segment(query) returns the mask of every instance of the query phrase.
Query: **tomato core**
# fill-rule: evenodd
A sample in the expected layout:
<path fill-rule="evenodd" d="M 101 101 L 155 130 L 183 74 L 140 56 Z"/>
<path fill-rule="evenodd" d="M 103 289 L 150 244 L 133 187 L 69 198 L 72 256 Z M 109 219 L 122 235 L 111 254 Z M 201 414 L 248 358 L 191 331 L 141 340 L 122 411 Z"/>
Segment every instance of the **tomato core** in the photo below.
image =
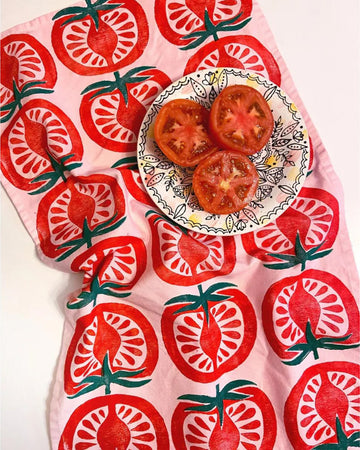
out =
<path fill-rule="evenodd" d="M 107 323 L 102 315 L 98 316 L 97 331 L 94 344 L 93 351 L 95 357 L 100 363 L 102 365 L 107 352 L 109 355 L 109 360 L 111 364 L 113 362 L 120 347 L 121 343 L 121 339 L 119 333 L 112 326 Z"/>
<path fill-rule="evenodd" d="M 217 368 L 217 353 L 222 341 L 223 337 L 218 324 L 216 320 L 211 312 L 209 312 L 209 317 L 208 321 L 204 313 L 204 320 L 200 338 L 200 345 L 205 354 L 211 359 L 215 370 Z"/>
<path fill-rule="evenodd" d="M 24 119 L 25 135 L 25 139 L 28 145 L 31 150 L 39 155 L 43 156 L 47 156 L 48 142 L 46 129 L 44 125 L 38 122 L 32 120 L 24 116 L 23 121 Z"/>
<path fill-rule="evenodd" d="M 114 404 L 109 409 L 109 413 L 105 420 L 100 426 L 97 433 L 97 439 L 99 446 L 102 450 L 127 450 L 131 440 L 131 433 L 128 427 L 124 422 L 120 420 L 116 413 Z"/>
<path fill-rule="evenodd" d="M 101 55 L 105 59 L 109 65 L 113 64 L 112 57 L 117 47 L 118 43 L 118 37 L 114 30 L 106 23 L 103 20 L 99 19 L 99 24 L 97 29 L 94 23 L 91 19 L 90 27 L 87 39 L 88 44 L 90 49 L 95 53 Z"/>
<path fill-rule="evenodd" d="M 132 94 L 130 89 L 128 98 L 126 103 L 122 93 L 117 93 L 112 96 L 112 101 L 118 104 L 118 108 L 116 112 L 116 120 L 124 129 L 131 130 L 134 134 L 138 133 L 142 122 L 143 116 L 145 113 L 145 108 L 143 104 Z M 118 137 L 118 136 L 115 129 L 111 136 L 115 141 Z M 103 131 L 106 132 L 111 131 L 112 126 L 114 125 L 110 124 L 108 129 L 104 128 Z M 112 107 L 111 102 L 109 105 L 111 111 Z"/>
<path fill-rule="evenodd" d="M 95 200 L 88 195 L 80 193 L 75 187 L 72 193 L 70 202 L 68 206 L 68 216 L 70 221 L 75 224 L 79 228 L 83 230 L 85 218 L 89 225 L 95 213 Z"/>
<path fill-rule="evenodd" d="M 209 446 L 210 450 L 238 450 L 240 442 L 240 438 L 239 431 L 235 424 L 232 420 L 228 415 L 229 414 L 224 413 L 222 426 L 220 424 L 220 420 L 218 419 L 210 437 L 209 442 Z"/>
<path fill-rule="evenodd" d="M 343 391 L 332 384 L 328 379 L 323 376 L 322 379 L 322 383 L 315 400 L 315 408 L 321 418 L 334 430 L 336 429 L 336 417 L 338 417 L 341 423 L 344 424 L 348 411 L 349 405 L 349 401 L 346 395 Z M 336 407 L 328 407 L 331 405 L 336 405 Z"/>
<path fill-rule="evenodd" d="M 320 318 L 321 312 L 321 307 L 316 299 L 303 288 L 301 281 L 299 281 L 294 293 L 291 298 L 289 304 L 289 313 L 291 317 L 294 322 L 301 330 L 305 331 L 307 322 L 310 322 L 311 328 L 314 333 Z"/>
<path fill-rule="evenodd" d="M 185 3 L 186 7 L 196 14 L 201 20 L 203 20 L 205 11 L 207 9 L 210 15 L 212 15 L 214 8 L 213 6 L 214 2 L 210 2 L 210 3 L 206 0 L 185 0 Z M 189 29 L 190 33 L 191 29 Z"/>
<path fill-rule="evenodd" d="M 199 264 L 207 259 L 209 255 L 209 249 L 204 245 L 198 242 L 190 237 L 186 235 L 182 235 L 179 241 L 178 246 L 178 251 L 180 255 L 189 265 L 193 273 L 196 273 L 196 270 Z"/>
<path fill-rule="evenodd" d="M 286 212 L 287 213 L 282 215 L 276 219 L 276 223 L 279 229 L 288 240 L 290 242 L 296 242 L 297 233 L 299 235 L 302 245 L 305 245 L 307 235 L 310 229 L 311 225 L 311 218 L 299 211 L 291 207 L 289 207 Z"/>

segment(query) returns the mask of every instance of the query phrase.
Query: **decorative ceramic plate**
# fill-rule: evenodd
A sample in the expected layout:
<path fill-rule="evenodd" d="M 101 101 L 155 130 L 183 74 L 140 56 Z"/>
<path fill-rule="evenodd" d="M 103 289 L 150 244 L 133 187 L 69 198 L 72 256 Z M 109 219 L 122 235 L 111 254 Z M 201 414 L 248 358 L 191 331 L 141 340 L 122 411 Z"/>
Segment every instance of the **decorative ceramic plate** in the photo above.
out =
<path fill-rule="evenodd" d="M 206 69 L 185 76 L 172 84 L 159 95 L 148 110 L 141 126 L 138 140 L 137 155 L 140 175 L 148 193 L 158 207 L 171 219 L 185 228 L 209 235 L 232 235 L 246 233 L 257 229 L 276 219 L 291 205 L 305 181 L 309 162 L 309 139 L 305 124 L 299 112 L 293 102 L 281 88 L 259 75 L 232 68 L 218 68 L 213 70 Z M 245 84 L 257 89 L 268 102 L 273 113 L 275 125 L 271 138 L 263 149 L 250 157 L 257 169 L 260 181 L 255 196 L 248 206 L 238 212 L 224 215 L 209 214 L 200 207 L 192 188 L 192 176 L 194 168 L 184 168 L 172 163 L 161 151 L 154 140 L 154 121 L 160 109 L 166 102 L 178 98 L 192 99 L 209 109 L 216 96 L 227 86 L 235 84 Z"/>

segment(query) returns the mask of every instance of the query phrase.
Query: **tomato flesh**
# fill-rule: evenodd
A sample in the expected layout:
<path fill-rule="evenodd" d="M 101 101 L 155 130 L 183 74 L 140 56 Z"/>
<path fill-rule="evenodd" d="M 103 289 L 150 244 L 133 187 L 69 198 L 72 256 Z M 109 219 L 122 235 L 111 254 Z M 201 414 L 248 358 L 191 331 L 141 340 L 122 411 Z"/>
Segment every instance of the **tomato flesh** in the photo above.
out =
<path fill-rule="evenodd" d="M 215 153 L 201 162 L 195 170 L 193 177 L 193 188 L 200 205 L 206 211 L 215 214 L 229 214 L 241 210 L 251 201 L 255 194 L 258 184 L 259 179 L 258 174 L 254 165 L 246 156 L 239 152 L 235 151 L 224 150 Z"/>
<path fill-rule="evenodd" d="M 256 153 L 264 147 L 270 138 L 273 130 L 274 122 L 270 107 L 259 91 L 253 88 L 243 85 L 232 85 L 224 89 L 215 100 L 212 106 L 210 114 L 210 131 L 213 138 L 219 146 L 226 149 L 240 151 L 248 155 Z"/>
<path fill-rule="evenodd" d="M 209 112 L 202 106 L 193 100 L 185 99 L 177 99 L 168 102 L 161 108 L 156 118 L 154 132 L 156 141 L 159 147 L 162 151 L 170 160 L 183 167 L 191 167 L 196 165 L 203 159 L 217 150 L 217 147 L 209 136 L 208 128 L 209 122 Z"/>

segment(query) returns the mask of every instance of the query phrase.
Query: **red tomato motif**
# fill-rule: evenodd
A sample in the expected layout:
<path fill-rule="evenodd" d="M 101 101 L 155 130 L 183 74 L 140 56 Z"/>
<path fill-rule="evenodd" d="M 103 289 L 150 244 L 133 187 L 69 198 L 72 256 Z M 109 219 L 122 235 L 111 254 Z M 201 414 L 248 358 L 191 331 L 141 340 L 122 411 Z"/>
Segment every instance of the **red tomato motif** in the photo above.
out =
<path fill-rule="evenodd" d="M 149 219 L 152 235 L 152 259 L 154 270 L 161 279 L 168 283 L 178 285 L 186 286 L 198 284 L 214 277 L 231 273 L 234 268 L 236 256 L 235 240 L 232 236 L 224 237 L 207 235 L 188 230 L 184 230 L 163 218 L 154 211 L 149 211 L 147 215 Z"/>
<path fill-rule="evenodd" d="M 126 157 L 121 159 L 115 163 L 112 167 L 117 168 L 120 172 L 127 188 L 130 194 L 138 201 L 146 205 L 150 206 L 154 206 L 154 203 L 148 194 L 145 188 L 140 175 L 138 167 L 137 160 L 136 156 L 132 157 Z"/>
<path fill-rule="evenodd" d="M 263 326 L 268 340 L 273 349 L 281 359 L 290 364 L 300 363 L 312 351 L 316 360 L 319 356 L 318 349 L 329 349 L 340 350 L 350 348 L 354 345 L 359 345 L 359 330 L 358 326 L 360 318 L 359 311 L 355 298 L 342 282 L 332 274 L 317 270 L 308 270 L 299 275 L 282 279 L 271 286 L 265 295 L 262 307 Z M 294 351 L 290 351 L 294 345 Z"/>
<path fill-rule="evenodd" d="M 275 412 L 268 397 L 257 386 L 246 386 L 231 391 L 229 396 L 221 399 L 217 397 L 217 404 L 222 407 L 202 408 L 200 397 L 207 398 L 210 397 L 198 395 L 200 402 L 198 410 L 194 401 L 181 401 L 173 413 L 171 431 L 174 444 L 177 450 L 237 450 L 241 449 L 258 450 L 273 450 L 276 437 L 277 428 Z M 236 384 L 237 380 L 228 384 Z M 198 396 L 188 396 L 193 399 Z"/>
<path fill-rule="evenodd" d="M 229 20 L 234 19 L 234 23 L 242 21 L 250 16 L 252 8 L 252 0 L 230 1 L 232 0 L 213 0 L 205 2 L 190 0 L 191 1 L 155 0 L 155 6 L 154 8 L 156 21 L 159 29 L 163 36 L 170 42 L 179 46 L 183 46 L 192 41 L 192 38 L 186 38 L 190 33 L 203 31 L 206 34 L 205 10 L 212 24 L 216 25 Z"/>
<path fill-rule="evenodd" d="M 128 73 L 121 77 L 118 73 L 115 73 L 115 81 L 104 82 L 104 86 L 110 86 L 112 90 L 104 92 L 100 89 L 88 90 L 83 97 L 80 107 L 80 116 L 82 124 L 86 132 L 92 140 L 102 147 L 116 152 L 135 151 L 137 143 L 139 129 L 147 109 L 160 92 L 172 82 L 163 72 L 155 69 L 143 70 L 140 66 L 141 76 L 135 77 Z M 133 73 L 136 69 L 132 69 L 129 73 Z"/>
<path fill-rule="evenodd" d="M 237 35 L 233 35 L 220 38 L 203 46 L 189 59 L 184 71 L 184 75 L 200 70 L 208 69 L 212 70 L 218 67 L 231 67 L 256 73 L 280 86 L 281 80 L 281 74 L 278 65 L 273 56 L 257 39 L 251 36 Z"/>
<path fill-rule="evenodd" d="M 112 395 L 93 398 L 82 404 L 72 413 L 65 427 L 60 439 L 58 450 L 75 450 L 95 448 L 100 449 L 126 449 L 131 447 L 139 449 L 158 450 L 169 450 L 169 438 L 164 421 L 155 408 L 146 400 L 136 396 L 124 395 Z"/>
<path fill-rule="evenodd" d="M 290 442 L 295 450 L 310 450 L 316 448 L 330 449 L 335 448 L 351 448 L 358 447 L 358 433 L 360 426 L 359 404 L 360 400 L 360 365 L 344 361 L 335 361 L 316 365 L 307 369 L 291 391 L 285 404 L 284 416 L 286 429 Z"/>
<path fill-rule="evenodd" d="M 95 75 L 114 72 L 132 63 L 141 56 L 148 42 L 149 32 L 147 18 L 141 6 L 133 0 L 125 0 L 121 2 L 114 0 L 108 0 L 82 7 L 70 7 L 60 11 L 52 18 L 55 20 L 52 31 L 52 42 L 55 53 L 62 63 L 75 73 L 82 75 Z"/>
<path fill-rule="evenodd" d="M 34 193 L 42 192 L 50 188 L 61 178 L 65 180 L 65 171 L 79 166 L 83 153 L 83 147 L 79 133 L 69 117 L 64 114 L 62 110 L 53 104 L 43 99 L 36 99 L 28 102 L 21 108 L 2 134 L 1 141 L 2 156 L 1 169 L 5 177 L 17 188 Z"/>
<path fill-rule="evenodd" d="M 199 295 L 185 294 L 168 301 L 161 320 L 162 335 L 166 349 L 176 367 L 187 377 L 195 381 L 206 383 L 217 380 L 221 375 L 238 367 L 248 356 L 254 344 L 256 336 L 256 316 L 252 305 L 248 298 L 237 289 L 228 286 L 235 286 L 228 283 L 219 283 L 212 286 L 204 292 L 199 284 Z"/>
<path fill-rule="evenodd" d="M 246 233 L 241 237 L 244 248 L 248 254 L 267 263 L 266 267 L 277 269 L 289 268 L 300 263 L 304 269 L 306 261 L 325 256 L 330 250 L 337 236 L 339 227 L 339 207 L 337 199 L 325 190 L 314 188 L 302 188 L 299 194 L 289 208 L 275 220 L 255 232 Z"/>
<path fill-rule="evenodd" d="M 70 343 L 66 357 L 64 373 L 65 392 L 69 395 L 75 394 L 85 387 L 84 378 L 96 375 L 101 375 L 104 358 L 108 352 L 110 369 L 114 372 L 119 370 L 132 371 L 143 371 L 139 374 L 135 374 L 132 378 L 147 377 L 151 375 L 156 365 L 158 358 L 158 345 L 155 333 L 150 323 L 140 311 L 129 305 L 117 303 L 107 303 L 96 306 L 88 315 L 80 317 L 77 322 L 74 334 Z"/>
<path fill-rule="evenodd" d="M 12 34 L 5 37 L 1 40 L 1 67 L 0 90 L 1 122 L 9 119 L 18 105 L 14 95 L 14 89 L 18 91 L 16 96 L 21 98 L 21 94 L 27 92 L 26 97 L 31 92 L 36 93 L 36 88 L 49 89 L 53 88 L 57 79 L 57 74 L 55 65 L 52 57 L 48 50 L 35 38 L 27 34 Z"/>
<path fill-rule="evenodd" d="M 37 227 L 41 250 L 46 256 L 60 260 L 64 259 L 84 245 L 91 246 L 93 238 L 110 232 L 123 222 L 125 210 L 125 201 L 123 193 L 115 178 L 100 173 L 88 176 L 80 177 L 70 177 L 64 182 L 54 188 L 45 195 L 40 202 L 37 215 Z"/>
<path fill-rule="evenodd" d="M 90 287 L 94 277 L 98 278 L 100 286 L 110 282 L 119 286 L 115 289 L 122 289 L 131 290 L 145 270 L 146 266 L 146 248 L 143 241 L 139 238 L 132 236 L 121 236 L 102 240 L 93 245 L 86 251 L 75 258 L 71 265 L 71 269 L 76 272 L 80 271 L 84 272 L 83 286 L 85 289 Z"/>

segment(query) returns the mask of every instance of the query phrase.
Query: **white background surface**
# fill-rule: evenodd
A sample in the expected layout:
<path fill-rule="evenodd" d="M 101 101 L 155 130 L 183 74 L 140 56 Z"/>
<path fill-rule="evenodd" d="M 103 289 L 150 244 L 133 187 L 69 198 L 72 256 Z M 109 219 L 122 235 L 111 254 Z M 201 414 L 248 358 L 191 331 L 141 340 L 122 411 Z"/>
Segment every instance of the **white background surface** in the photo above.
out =
<path fill-rule="evenodd" d="M 61 342 L 63 319 L 63 305 L 68 294 L 80 286 L 81 282 L 78 276 L 70 276 L 46 267 L 37 259 L 33 244 L 8 198 L 2 189 L 1 202 L 1 361 L 1 433 L 0 449 L 5 450 L 49 449 L 47 414 L 52 379 Z M 344 188 L 346 220 L 358 268 L 360 268 L 360 138 L 360 101 L 359 34 L 360 0 L 261 0 L 260 4 L 303 101 L 327 149 L 336 172 Z M 74 2 L 70 0 L 2 0 L 1 30 L 50 12 L 66 7 Z M 313 83 L 314 73 L 321 82 Z"/>

